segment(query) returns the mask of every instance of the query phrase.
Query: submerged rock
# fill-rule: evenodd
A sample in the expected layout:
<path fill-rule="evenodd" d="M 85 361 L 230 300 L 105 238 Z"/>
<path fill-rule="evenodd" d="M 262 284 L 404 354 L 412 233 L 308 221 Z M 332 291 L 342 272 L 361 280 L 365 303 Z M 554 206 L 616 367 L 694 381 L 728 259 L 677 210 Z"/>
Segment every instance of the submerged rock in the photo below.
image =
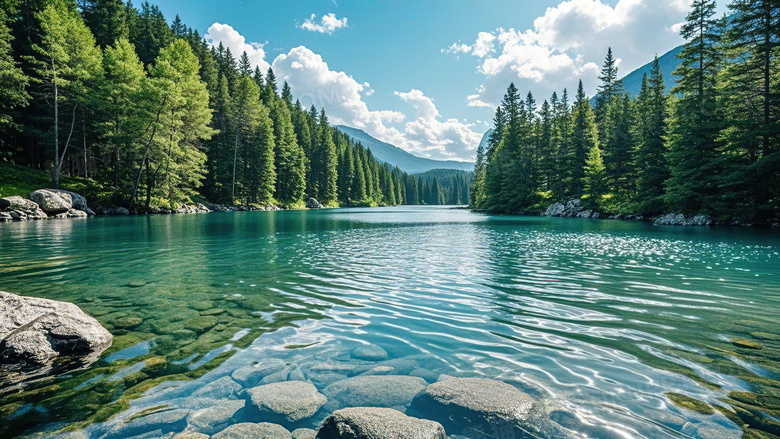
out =
<path fill-rule="evenodd" d="M 313 416 L 327 401 L 325 395 L 319 393 L 313 384 L 301 381 L 289 381 L 259 386 L 246 391 L 250 395 L 251 403 L 264 415 L 270 415 L 270 417 L 280 417 L 291 423 Z"/>
<path fill-rule="evenodd" d="M 386 351 L 379 346 L 371 345 L 365 345 L 353 349 L 351 353 L 351 357 L 359 360 L 370 361 L 381 361 L 387 359 L 388 355 Z"/>
<path fill-rule="evenodd" d="M 30 199 L 37 204 L 45 212 L 50 215 L 59 213 L 68 212 L 73 206 L 73 201 L 69 193 L 61 192 L 57 192 L 53 190 L 45 189 L 41 189 L 35 191 L 30 194 Z"/>
<path fill-rule="evenodd" d="M 407 406 L 417 394 L 425 388 L 427 384 L 422 378 L 396 375 L 373 375 L 371 376 L 359 376 L 336 382 L 326 387 L 323 392 L 328 398 L 338 401 L 343 407 L 386 407 Z"/>
<path fill-rule="evenodd" d="M 362 408 L 350 408 L 336 411 L 325 420 L 317 435 L 317 439 L 394 439 L 398 438 L 411 439 L 446 439 L 445 429 L 438 422 L 410 417 L 396 410 L 388 408 Z"/>
<path fill-rule="evenodd" d="M 235 424 L 212 436 L 212 439 L 292 439 L 291 433 L 282 426 L 275 424 L 263 422 L 264 423 L 243 423 Z"/>
<path fill-rule="evenodd" d="M 96 320 L 86 314 L 74 304 L 38 298 L 24 297 L 0 291 L 0 362 L 20 362 L 43 363 L 57 356 L 74 356 L 100 353 L 112 344 L 112 335 Z"/>
<path fill-rule="evenodd" d="M 231 375 L 234 380 L 240 383 L 245 387 L 254 387 L 264 378 L 269 375 L 280 372 L 287 367 L 283 361 L 276 359 L 272 359 L 265 362 L 250 366 L 246 366 L 235 370 Z"/>
<path fill-rule="evenodd" d="M 298 428 L 292 432 L 292 439 L 316 439 L 317 433 L 315 430 L 306 428 Z"/>
<path fill-rule="evenodd" d="M 239 411 L 244 408 L 246 402 L 243 400 L 227 400 L 227 401 L 193 412 L 188 418 L 189 424 L 195 427 L 202 432 L 213 433 L 224 428 L 235 415 Z"/>
<path fill-rule="evenodd" d="M 410 411 L 420 414 L 427 418 L 441 422 L 450 433 L 462 431 L 464 428 L 482 425 L 500 429 L 521 429 L 526 426 L 534 405 L 533 399 L 527 394 L 504 382 L 480 378 L 459 378 L 445 377 L 437 382 L 428 386 L 414 398 Z"/>

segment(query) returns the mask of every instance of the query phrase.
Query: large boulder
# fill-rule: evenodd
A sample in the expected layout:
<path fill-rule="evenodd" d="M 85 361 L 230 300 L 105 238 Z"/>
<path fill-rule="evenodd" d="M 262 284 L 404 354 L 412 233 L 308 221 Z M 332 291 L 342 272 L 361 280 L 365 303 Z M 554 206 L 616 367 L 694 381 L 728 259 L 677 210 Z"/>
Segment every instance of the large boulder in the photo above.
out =
<path fill-rule="evenodd" d="M 86 198 L 81 195 L 74 192 L 64 190 L 60 189 L 49 189 L 47 190 L 61 195 L 70 196 L 72 203 L 72 208 L 78 210 L 85 211 L 89 210 Z"/>
<path fill-rule="evenodd" d="M 449 433 L 459 433 L 468 428 L 475 428 L 479 426 L 501 430 L 522 432 L 527 429 L 534 405 L 534 400 L 527 394 L 504 382 L 480 378 L 454 378 L 446 376 L 439 381 L 428 386 L 415 397 L 410 408 L 410 412 L 441 422 Z"/>
<path fill-rule="evenodd" d="M 315 209 L 321 209 L 323 206 L 316 199 L 309 197 L 306 201 L 305 206 L 306 204 L 306 208 Z"/>
<path fill-rule="evenodd" d="M 686 217 L 682 214 L 677 214 L 672 213 L 656 218 L 654 225 L 672 225 L 695 226 L 709 226 L 713 224 L 712 218 L 707 215 L 700 214 L 690 217 Z"/>
<path fill-rule="evenodd" d="M 73 201 L 69 193 L 61 192 L 55 192 L 54 190 L 44 189 L 34 191 L 30 195 L 30 199 L 36 203 L 42 210 L 48 214 L 55 214 L 65 212 L 73 208 Z"/>
<path fill-rule="evenodd" d="M 270 423 L 263 422 L 261 423 L 241 423 L 232 425 L 212 436 L 212 439 L 292 439 L 291 433 L 283 427 L 279 425 Z"/>
<path fill-rule="evenodd" d="M 327 402 L 327 398 L 319 392 L 313 384 L 302 381 L 287 381 L 259 386 L 248 390 L 251 402 L 264 416 L 272 418 L 281 418 L 287 422 L 293 423 L 312 416 Z"/>
<path fill-rule="evenodd" d="M 9 363 L 44 363 L 57 356 L 70 356 L 100 353 L 112 344 L 112 335 L 96 320 L 86 314 L 74 304 L 39 298 L 23 297 L 0 291 L 0 362 Z"/>
<path fill-rule="evenodd" d="M 590 217 L 593 213 L 587 210 L 581 205 L 581 201 L 578 199 L 571 199 L 569 200 L 557 202 L 547 208 L 544 215 L 549 217 Z M 586 214 L 583 212 L 587 212 L 587 215 Z"/>
<path fill-rule="evenodd" d="M 317 439 L 394 439 L 398 438 L 411 439 L 446 439 L 445 429 L 438 422 L 410 417 L 396 410 L 387 408 L 368 408 L 362 407 L 339 410 L 330 415 L 323 423 L 317 435 Z"/>
<path fill-rule="evenodd" d="M 5 221 L 9 219 L 19 221 L 25 220 L 42 219 L 48 218 L 47 214 L 42 210 L 37 203 L 19 196 L 9 196 L 11 197 L 0 198 L 0 211 L 5 214 L 2 216 Z"/>
<path fill-rule="evenodd" d="M 428 385 L 422 378 L 397 375 L 373 375 L 371 376 L 359 376 L 335 382 L 326 387 L 323 392 L 329 399 L 339 403 L 343 407 L 396 407 L 409 405 L 414 397 Z"/>

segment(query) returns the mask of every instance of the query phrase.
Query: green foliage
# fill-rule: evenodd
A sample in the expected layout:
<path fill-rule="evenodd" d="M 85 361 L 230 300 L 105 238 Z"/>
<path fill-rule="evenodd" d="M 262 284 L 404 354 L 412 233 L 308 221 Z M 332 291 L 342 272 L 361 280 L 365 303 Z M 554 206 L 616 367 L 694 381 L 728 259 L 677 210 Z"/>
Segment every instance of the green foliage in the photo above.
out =
<path fill-rule="evenodd" d="M 602 197 L 606 194 L 608 188 L 607 179 L 607 174 L 605 166 L 603 162 L 601 152 L 598 145 L 593 145 L 589 151 L 584 171 L 584 176 L 583 183 L 587 204 L 592 208 L 596 209 L 600 206 Z"/>
<path fill-rule="evenodd" d="M 24 73 L 12 56 L 12 45 L 13 37 L 7 24 L 8 18 L 3 10 L 0 10 L 0 134 L 4 133 L 8 128 L 18 128 L 13 119 L 12 111 L 18 107 L 26 106 L 30 98 L 27 92 L 27 87 L 29 83 L 29 79 Z"/>

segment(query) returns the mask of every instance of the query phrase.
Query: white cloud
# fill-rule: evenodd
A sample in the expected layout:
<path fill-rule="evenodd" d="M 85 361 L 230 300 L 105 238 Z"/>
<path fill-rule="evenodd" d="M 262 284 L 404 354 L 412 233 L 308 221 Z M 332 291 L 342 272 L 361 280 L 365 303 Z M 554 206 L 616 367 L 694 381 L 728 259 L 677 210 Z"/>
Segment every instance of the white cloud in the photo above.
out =
<path fill-rule="evenodd" d="M 288 53 L 278 55 L 271 64 L 279 83 L 288 81 L 294 97 L 307 107 L 313 105 L 319 109 L 324 107 L 331 123 L 335 125 L 345 125 L 361 129 L 380 140 L 393 144 L 417 155 L 438 159 L 472 160 L 481 136 L 472 130 L 473 125 L 453 119 L 442 120 L 433 100 L 419 90 L 414 89 L 407 92 L 394 92 L 397 96 L 410 105 L 416 112 L 415 119 L 408 122 L 402 112 L 370 109 L 363 99 L 375 93 L 368 82 L 360 82 L 344 72 L 332 70 L 320 55 L 303 46 L 292 48 Z M 206 38 L 210 44 L 217 45 L 221 42 L 235 54 L 246 50 L 253 63 L 261 65 L 264 70 L 268 67 L 261 44 L 247 43 L 244 37 L 228 25 L 216 23 L 209 28 Z"/>
<path fill-rule="evenodd" d="M 338 19 L 333 12 L 322 16 L 318 24 L 316 20 L 316 14 L 312 14 L 310 18 L 306 19 L 299 27 L 305 30 L 315 32 L 332 34 L 332 33 L 341 28 L 347 28 L 348 19 L 345 17 Z"/>
<path fill-rule="evenodd" d="M 229 25 L 216 22 L 207 29 L 207 32 L 204 37 L 207 42 L 212 46 L 218 46 L 220 42 L 227 48 L 229 48 L 233 56 L 237 59 L 241 56 L 243 52 L 246 52 L 253 66 L 259 66 L 262 71 L 268 70 L 269 64 L 265 59 L 265 55 L 264 44 L 258 43 L 247 43 L 245 38 Z"/>
<path fill-rule="evenodd" d="M 554 90 L 559 92 L 565 87 L 574 88 L 581 77 L 589 94 L 594 94 L 597 84 L 597 76 L 607 50 L 611 46 L 618 60 L 621 74 L 626 74 L 651 60 L 652 54 L 664 52 L 683 42 L 677 31 L 688 9 L 687 0 L 619 0 L 614 7 L 601 0 L 566 0 L 546 10 L 545 14 L 534 21 L 533 29 L 521 30 L 499 28 L 492 32 L 480 32 L 472 45 L 460 44 L 449 47 L 448 52 L 469 53 L 480 59 L 479 70 L 485 77 L 477 93 L 467 97 L 468 105 L 474 107 L 496 107 L 510 81 L 514 82 L 522 92 L 531 90 L 539 100 L 546 99 Z"/>

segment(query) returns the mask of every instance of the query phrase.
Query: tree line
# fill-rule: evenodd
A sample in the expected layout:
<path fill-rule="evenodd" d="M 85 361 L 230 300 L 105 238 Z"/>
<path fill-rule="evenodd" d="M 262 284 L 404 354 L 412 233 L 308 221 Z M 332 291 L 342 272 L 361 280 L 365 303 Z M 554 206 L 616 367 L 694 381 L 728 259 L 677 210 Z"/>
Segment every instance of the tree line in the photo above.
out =
<path fill-rule="evenodd" d="M 656 55 L 650 75 L 645 74 L 639 95 L 632 98 L 623 88 L 611 48 L 607 53 L 594 106 L 585 94 L 581 80 L 572 104 L 567 89 L 538 105 L 530 91 L 524 99 L 512 83 L 496 111 L 487 148 L 478 149 L 470 201 L 476 209 L 512 213 L 539 209 L 556 200 L 580 198 L 587 207 L 609 213 L 655 215 L 667 212 L 709 214 L 721 219 L 768 219 L 780 213 L 780 154 L 778 138 L 780 131 L 780 72 L 778 68 L 780 39 L 780 3 L 768 0 L 734 0 L 729 6 L 730 14 L 722 18 L 715 18 L 715 0 L 694 0 L 680 34 L 686 39 L 676 71 L 677 85 L 668 92 Z"/>
<path fill-rule="evenodd" d="M 430 179 L 407 174 L 375 159 L 371 151 L 331 126 L 324 109 L 306 108 L 294 98 L 286 80 L 280 87 L 271 68 L 264 72 L 251 64 L 246 52 L 237 57 L 221 44 L 213 48 L 194 30 L 177 18 L 169 24 L 157 6 L 145 2 L 138 8 L 119 0 L 0 0 L 0 160 L 52 172 L 52 184 L 57 188 L 62 175 L 89 177 L 111 203 L 138 211 L 177 206 L 201 196 L 215 203 L 299 206 L 310 196 L 326 205 L 361 206 L 412 204 L 437 204 L 451 200 L 438 187 L 432 197 Z"/>

